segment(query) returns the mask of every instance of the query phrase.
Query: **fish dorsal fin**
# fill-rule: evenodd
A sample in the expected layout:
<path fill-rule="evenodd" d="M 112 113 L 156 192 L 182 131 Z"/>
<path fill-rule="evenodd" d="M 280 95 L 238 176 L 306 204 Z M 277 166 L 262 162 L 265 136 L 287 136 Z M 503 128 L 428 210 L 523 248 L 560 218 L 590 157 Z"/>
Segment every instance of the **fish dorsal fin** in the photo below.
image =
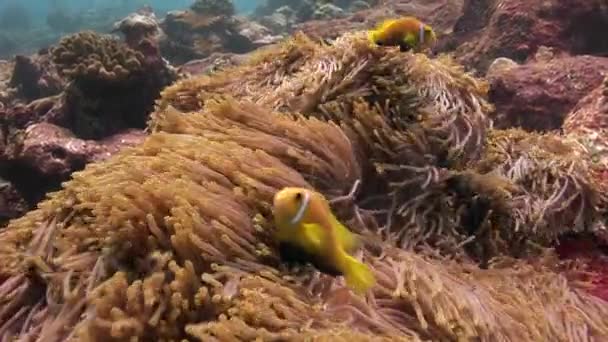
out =
<path fill-rule="evenodd" d="M 305 193 L 304 191 L 302 202 L 296 213 L 292 219 L 290 223 L 293 225 L 299 225 L 304 216 L 310 204 L 311 196 L 310 197 L 310 192 L 306 191 Z"/>
<path fill-rule="evenodd" d="M 385 19 L 377 26 L 376 30 L 384 30 L 398 20 L 396 19 Z"/>

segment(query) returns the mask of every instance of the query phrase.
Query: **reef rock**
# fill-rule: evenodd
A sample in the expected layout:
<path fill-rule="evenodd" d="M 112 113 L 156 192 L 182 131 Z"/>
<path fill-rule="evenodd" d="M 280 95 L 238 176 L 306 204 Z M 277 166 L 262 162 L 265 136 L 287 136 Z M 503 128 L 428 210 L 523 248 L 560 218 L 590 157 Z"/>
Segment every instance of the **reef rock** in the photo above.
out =
<path fill-rule="evenodd" d="M 7 222 L 11 219 L 21 216 L 31 208 L 25 199 L 21 194 L 18 189 L 16 189 L 12 183 L 1 178 L 0 179 L 0 228 L 5 226 Z"/>
<path fill-rule="evenodd" d="M 326 3 L 317 6 L 313 14 L 313 18 L 322 20 L 327 19 L 332 19 L 342 17 L 346 15 L 345 11 L 341 8 L 331 3 Z"/>
<path fill-rule="evenodd" d="M 132 146 L 142 141 L 145 136 L 141 130 L 131 130 L 97 141 L 78 139 L 67 129 L 51 124 L 42 122 L 28 126 L 20 139 L 20 146 L 12 146 L 15 153 L 11 160 L 27 166 L 38 174 L 49 179 L 64 179 L 75 171 L 83 169 L 88 162 L 101 160 L 105 159 L 125 146 Z"/>
<path fill-rule="evenodd" d="M 507 72 L 490 75 L 491 89 L 489 95 L 491 101 L 496 107 L 495 125 L 500 128 L 515 127 L 521 127 L 527 130 L 546 131 L 560 129 L 566 116 L 584 96 L 600 85 L 604 77 L 608 72 L 608 58 L 589 56 L 563 56 L 548 60 L 532 61 L 526 64 L 517 66 L 511 66 Z"/>
<path fill-rule="evenodd" d="M 234 16 L 234 9 L 228 5 L 226 1 L 215 1 L 207 0 L 195 2 L 190 9 L 183 11 L 175 11 L 169 12 L 160 25 L 167 36 L 160 41 L 160 47 L 163 55 L 173 63 L 182 64 L 191 60 L 205 58 L 215 53 L 247 53 L 263 45 L 274 43 L 279 37 L 272 34 L 271 30 L 259 24 L 242 17 Z"/>
<path fill-rule="evenodd" d="M 8 105 L 8 103 L 13 96 L 13 92 L 10 88 L 9 84 L 12 77 L 12 71 L 14 67 L 14 62 L 10 62 L 5 60 L 0 60 L 0 110 Z"/>
<path fill-rule="evenodd" d="M 608 77 L 606 77 L 603 83 L 582 99 L 566 117 L 563 127 L 564 133 L 577 138 L 586 147 L 595 160 L 603 166 L 604 170 L 602 174 L 602 179 L 608 183 Z"/>
<path fill-rule="evenodd" d="M 325 39 L 332 39 L 342 34 L 356 30 L 360 30 L 371 29 L 384 19 L 405 15 L 413 15 L 432 25 L 437 33 L 441 35 L 445 32 L 451 32 L 454 26 L 461 15 L 464 0 L 398 0 L 394 1 L 384 1 L 368 9 L 349 14 L 341 18 L 337 18 L 325 20 L 312 20 L 299 24 L 294 27 L 294 31 L 301 31 L 313 37 Z"/>
<path fill-rule="evenodd" d="M 465 4 L 464 13 L 455 25 L 454 34 L 441 43 L 446 51 L 458 46 L 456 53 L 460 61 L 483 73 L 495 58 L 502 57 L 510 58 L 520 63 L 526 61 L 542 45 L 573 54 L 605 54 L 608 50 L 608 37 L 603 32 L 608 23 L 608 4 L 603 0 L 551 0 L 539 1 L 517 0 L 492 0 L 488 1 L 468 0 Z"/>
<path fill-rule="evenodd" d="M 227 53 L 215 53 L 204 59 L 190 61 L 182 65 L 178 69 L 180 73 L 184 73 L 192 76 L 204 74 L 211 74 L 227 67 L 239 65 L 245 61 L 248 55 L 243 55 Z"/>
<path fill-rule="evenodd" d="M 150 38 L 157 40 L 163 33 L 159 25 L 159 23 L 153 11 L 148 8 L 144 8 L 129 15 L 121 20 L 114 23 L 113 26 L 114 30 L 122 33 L 125 37 L 125 41 L 130 47 L 135 48 L 143 39 Z"/>
<path fill-rule="evenodd" d="M 14 62 L 14 66 L 8 86 L 14 89 L 16 97 L 27 102 L 40 98 L 55 95 L 61 92 L 65 85 L 65 79 L 58 75 L 57 70 L 47 50 L 42 50 L 37 55 L 28 56 L 16 55 Z"/>
<path fill-rule="evenodd" d="M 86 163 L 104 158 L 118 151 L 121 146 L 126 146 L 138 140 L 161 89 L 177 78 L 176 72 L 160 55 L 156 41 L 156 30 L 138 30 L 140 21 L 131 19 L 122 22 L 120 26 L 130 44 L 115 37 L 89 32 L 83 32 L 65 37 L 55 47 L 30 57 L 20 56 L 16 58 L 7 86 L 7 102 L 0 107 L 0 126 L 2 134 L 0 154 L 3 167 L 0 176 L 13 184 L 27 200 L 29 206 L 35 205 L 47 191 L 54 189 L 73 172 L 82 169 Z M 129 32 L 139 32 L 130 36 Z"/>
<path fill-rule="evenodd" d="M 486 73 L 486 78 L 493 79 L 499 77 L 500 75 L 508 72 L 514 68 L 520 65 L 513 60 L 504 57 L 500 57 L 493 61 L 490 65 Z"/>

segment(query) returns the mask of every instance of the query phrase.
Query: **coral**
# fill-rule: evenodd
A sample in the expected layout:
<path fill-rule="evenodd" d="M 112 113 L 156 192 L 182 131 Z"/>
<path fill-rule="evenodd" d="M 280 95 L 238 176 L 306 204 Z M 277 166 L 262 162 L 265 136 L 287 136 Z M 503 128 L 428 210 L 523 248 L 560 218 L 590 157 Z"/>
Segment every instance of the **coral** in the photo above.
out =
<path fill-rule="evenodd" d="M 98 139 L 118 132 L 125 127 L 134 128 L 142 128 L 155 99 L 162 88 L 176 78 L 175 71 L 162 59 L 153 39 L 145 36 L 138 42 L 132 41 L 138 50 L 131 48 L 121 41 L 90 32 L 82 32 L 63 39 L 58 46 L 51 51 L 60 71 L 74 81 L 64 92 L 64 117 L 59 124 L 72 128 L 75 135 L 85 139 Z"/>
<path fill-rule="evenodd" d="M 86 31 L 75 34 L 62 39 L 57 47 L 52 50 L 53 60 L 58 67 L 61 74 L 76 80 L 98 82 L 120 82 L 126 80 L 143 71 L 142 65 L 143 55 L 127 47 L 122 43 L 115 39 L 103 36 L 93 32 Z"/>
<path fill-rule="evenodd" d="M 118 340 L 344 340 L 562 340 L 577 341 L 607 338 L 607 303 L 587 292 L 586 284 L 568 281 L 575 269 L 562 264 L 549 249 L 537 252 L 543 256 L 531 261 L 511 258 L 527 255 L 531 247 L 513 252 L 519 230 L 529 232 L 529 244 L 546 243 L 562 233 L 591 229 L 600 222 L 598 208 L 604 200 L 593 185 L 587 158 L 573 143 L 556 136 L 493 129 L 487 116 L 493 109 L 486 100 L 488 84 L 467 74 L 450 57 L 435 58 L 370 46 L 364 31 L 342 36 L 330 46 L 299 35 L 282 44 L 254 54 L 245 64 L 181 81 L 165 89 L 149 122 L 150 135 L 140 144 L 77 172 L 34 211 L 10 223 L 0 236 L 0 297 L 6 299 L 0 313 L 0 336 L 4 339 L 34 337 L 49 340 L 113 341 Z M 377 239 L 379 249 L 367 245 L 357 254 L 372 267 L 379 284 L 365 297 L 354 296 L 340 279 L 316 272 L 311 267 L 289 268 L 280 261 L 272 236 L 271 203 L 274 192 L 287 185 L 314 188 L 332 200 L 339 218 L 355 231 Z M 484 251 L 484 269 L 479 267 L 469 245 L 484 246 L 496 243 Z M 349 201 L 333 202 L 349 193 L 358 180 L 362 189 Z M 490 230 L 490 234 L 469 231 L 469 223 Z M 486 204 L 486 217 L 473 217 Z"/>
<path fill-rule="evenodd" d="M 601 83 L 604 76 L 608 71 L 608 57 L 583 56 L 565 57 L 555 57 L 547 61 L 532 61 L 526 64 L 511 68 L 506 72 L 491 78 L 490 100 L 495 104 L 497 112 L 494 118 L 495 126 L 499 128 L 520 127 L 527 130 L 542 131 L 556 130 L 561 127 L 567 114 L 571 111 L 580 100 Z"/>

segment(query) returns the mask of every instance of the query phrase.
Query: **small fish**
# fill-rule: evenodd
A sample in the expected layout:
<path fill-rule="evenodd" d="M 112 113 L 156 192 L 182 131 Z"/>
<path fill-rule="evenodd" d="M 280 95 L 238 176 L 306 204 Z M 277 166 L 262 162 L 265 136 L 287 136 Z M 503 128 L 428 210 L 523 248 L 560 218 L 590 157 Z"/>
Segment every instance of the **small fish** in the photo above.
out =
<path fill-rule="evenodd" d="M 368 36 L 371 42 L 380 46 L 399 46 L 401 51 L 413 50 L 418 52 L 433 46 L 437 40 L 436 35 L 433 29 L 416 18 L 408 16 L 397 19 L 389 19 L 382 22 L 373 30 L 369 31 Z"/>
<path fill-rule="evenodd" d="M 375 279 L 368 266 L 353 258 L 350 254 L 360 247 L 361 243 L 358 237 L 341 224 L 333 214 L 326 199 L 319 193 L 305 188 L 286 187 L 274 195 L 273 208 L 276 230 L 275 237 L 279 243 L 281 257 L 289 261 L 304 262 L 310 262 L 321 271 L 334 276 L 343 275 L 348 285 L 358 293 L 363 293 L 375 284 Z"/>

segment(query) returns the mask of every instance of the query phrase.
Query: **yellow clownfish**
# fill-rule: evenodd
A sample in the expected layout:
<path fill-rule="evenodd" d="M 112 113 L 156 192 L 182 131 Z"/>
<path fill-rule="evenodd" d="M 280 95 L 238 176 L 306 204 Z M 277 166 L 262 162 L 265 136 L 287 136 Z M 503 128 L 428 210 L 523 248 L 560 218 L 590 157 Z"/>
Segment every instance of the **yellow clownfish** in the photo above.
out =
<path fill-rule="evenodd" d="M 411 49 L 417 52 L 433 46 L 437 40 L 436 34 L 433 29 L 416 18 L 408 16 L 403 18 L 386 20 L 382 22 L 373 30 L 369 31 L 368 36 L 371 42 L 380 46 L 399 46 L 401 51 L 407 51 Z"/>
<path fill-rule="evenodd" d="M 359 293 L 364 293 L 375 284 L 375 279 L 368 266 L 362 263 L 350 255 L 360 246 L 360 239 L 339 222 L 332 212 L 326 199 L 320 193 L 304 188 L 287 187 L 276 193 L 273 202 L 273 212 L 276 228 L 275 237 L 279 243 L 281 257 L 289 261 L 310 262 L 321 271 L 335 276 L 343 275 L 349 287 Z"/>

